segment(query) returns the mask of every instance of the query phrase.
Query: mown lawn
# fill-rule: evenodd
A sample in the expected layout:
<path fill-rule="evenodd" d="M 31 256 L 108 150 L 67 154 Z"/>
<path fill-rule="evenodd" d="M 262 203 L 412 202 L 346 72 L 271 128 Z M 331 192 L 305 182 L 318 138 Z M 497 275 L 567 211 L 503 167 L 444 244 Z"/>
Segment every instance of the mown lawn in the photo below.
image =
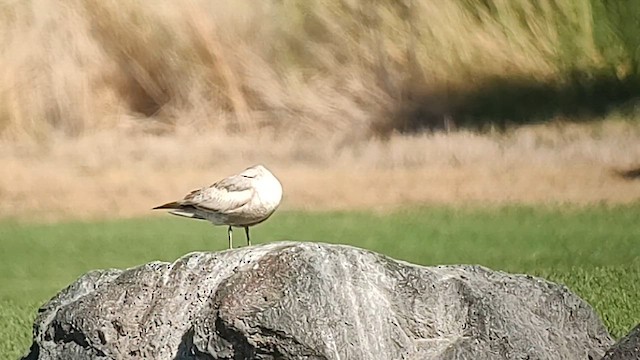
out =
<path fill-rule="evenodd" d="M 471 263 L 511 272 L 534 274 L 565 284 L 596 308 L 614 337 L 622 336 L 640 321 L 640 204 L 634 206 L 577 208 L 539 207 L 446 208 L 442 207 L 405 210 L 383 215 L 363 212 L 280 212 L 267 222 L 253 229 L 252 236 L 254 243 L 282 240 L 313 241 L 350 244 L 380 252 L 395 258 L 425 265 Z M 191 251 L 214 251 L 226 248 L 226 229 L 191 220 L 164 215 L 152 218 L 85 223 L 79 222 L 41 225 L 7 221 L 0 222 L 0 358 L 16 358 L 30 346 L 31 324 L 39 306 L 59 290 L 89 269 L 114 267 L 123 268 L 154 260 L 171 261 Z M 235 244 L 245 244 L 243 231 L 235 231 Z"/>

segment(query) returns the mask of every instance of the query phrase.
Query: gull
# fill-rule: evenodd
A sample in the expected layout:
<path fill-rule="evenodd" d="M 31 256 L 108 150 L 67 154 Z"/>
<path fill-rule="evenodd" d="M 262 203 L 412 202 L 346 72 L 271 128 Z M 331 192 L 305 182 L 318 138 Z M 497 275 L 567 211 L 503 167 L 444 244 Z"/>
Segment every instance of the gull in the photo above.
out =
<path fill-rule="evenodd" d="M 207 187 L 192 191 L 181 200 L 170 202 L 152 209 L 171 209 L 170 214 L 208 221 L 215 225 L 228 225 L 228 239 L 229 249 L 233 247 L 232 238 L 232 227 L 244 227 L 246 235 L 247 245 L 251 245 L 248 227 L 261 223 L 270 217 L 280 204 L 283 192 L 281 183 L 268 169 L 261 165 L 256 165 L 246 169 L 240 173 L 223 179 Z"/>

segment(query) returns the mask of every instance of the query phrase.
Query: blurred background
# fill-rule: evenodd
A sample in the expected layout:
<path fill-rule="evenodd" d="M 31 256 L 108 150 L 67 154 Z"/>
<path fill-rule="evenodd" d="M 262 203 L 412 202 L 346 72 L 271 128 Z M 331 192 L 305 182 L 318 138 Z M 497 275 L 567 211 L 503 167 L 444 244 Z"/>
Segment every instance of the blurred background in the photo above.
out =
<path fill-rule="evenodd" d="M 298 0 L 240 1 L 97 1 L 5 0 L 0 5 L 0 159 L 4 175 L 0 179 L 0 217 L 37 216 L 38 220 L 144 215 L 150 207 L 257 163 L 264 163 L 280 177 L 286 188 L 285 208 L 336 209 L 387 207 L 411 203 L 524 202 L 618 203 L 637 200 L 640 188 L 627 180 L 640 165 L 640 138 L 637 97 L 640 89 L 640 4 L 598 0 L 574 2 L 548 0 L 420 1 L 415 0 L 362 2 L 343 0 L 305 2 Z"/>
<path fill-rule="evenodd" d="M 283 182 L 285 194 L 281 210 L 254 231 L 256 243 L 286 239 L 348 243 L 421 264 L 474 263 L 514 272 L 526 272 L 564 283 L 595 306 L 614 336 L 621 336 L 640 320 L 640 202 L 640 1 L 501 0 L 317 0 L 192 0 L 188 1 L 42 0 L 0 0 L 0 258 L 0 322 L 7 325 L 0 351 L 17 355 L 29 346 L 29 329 L 37 307 L 88 269 L 132 266 L 156 259 L 172 261 L 189 251 L 225 249 L 226 229 L 150 212 L 152 208 L 257 163 L 265 164 Z"/>

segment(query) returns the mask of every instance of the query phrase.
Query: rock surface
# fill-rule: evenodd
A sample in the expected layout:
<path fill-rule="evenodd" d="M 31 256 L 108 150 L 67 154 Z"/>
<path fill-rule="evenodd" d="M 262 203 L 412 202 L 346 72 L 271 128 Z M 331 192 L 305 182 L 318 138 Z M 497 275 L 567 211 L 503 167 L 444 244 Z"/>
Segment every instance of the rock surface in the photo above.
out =
<path fill-rule="evenodd" d="M 621 339 L 613 346 L 608 350 L 602 360 L 635 360 L 640 359 L 640 324 L 635 327 L 631 332 Z"/>
<path fill-rule="evenodd" d="M 34 325 L 34 341 L 27 359 L 384 359 L 600 359 L 612 342 L 603 325 L 590 306 L 564 287 L 534 277 L 496 272 L 477 266 L 450 266 L 424 267 L 401 262 L 370 252 L 348 246 L 284 242 L 214 253 L 191 253 L 173 263 L 155 262 L 124 271 L 114 270 L 93 271 L 83 276 L 42 307 Z"/>

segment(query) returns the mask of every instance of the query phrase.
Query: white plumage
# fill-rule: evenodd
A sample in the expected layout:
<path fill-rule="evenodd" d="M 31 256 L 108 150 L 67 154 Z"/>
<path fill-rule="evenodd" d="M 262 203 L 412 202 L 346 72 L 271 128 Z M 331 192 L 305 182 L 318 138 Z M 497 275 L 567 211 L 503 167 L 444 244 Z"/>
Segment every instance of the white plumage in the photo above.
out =
<path fill-rule="evenodd" d="M 182 200 L 168 203 L 154 208 L 155 209 L 171 209 L 170 213 L 175 215 L 206 220 L 215 225 L 228 225 L 229 248 L 232 248 L 232 227 L 244 227 L 247 239 L 247 244 L 251 245 L 249 234 L 249 227 L 262 222 L 269 218 L 280 204 L 282 197 L 282 186 L 276 177 L 262 165 L 256 165 L 246 169 L 240 173 L 221 180 L 210 186 L 193 191 L 185 196 Z"/>

